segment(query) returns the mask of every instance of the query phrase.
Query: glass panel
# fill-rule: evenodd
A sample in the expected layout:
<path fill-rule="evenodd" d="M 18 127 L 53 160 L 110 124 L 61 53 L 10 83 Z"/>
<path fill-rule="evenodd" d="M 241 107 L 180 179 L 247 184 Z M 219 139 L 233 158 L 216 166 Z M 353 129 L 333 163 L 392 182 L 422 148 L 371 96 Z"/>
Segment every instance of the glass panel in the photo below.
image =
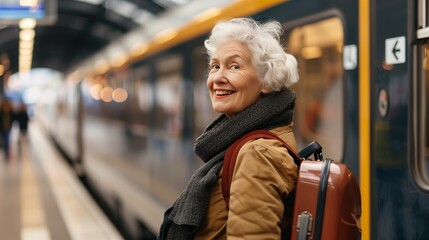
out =
<path fill-rule="evenodd" d="M 342 58 L 343 40 L 344 36 L 342 23 L 337 17 L 324 20 L 307 24 L 293 29 L 289 32 L 285 46 L 287 46 L 287 50 L 297 58 L 300 75 L 300 81 L 291 88 L 297 93 L 297 102 L 295 112 L 294 124 L 298 147 L 302 148 L 315 139 L 323 146 L 325 156 L 327 156 L 338 161 L 342 159 L 344 139 L 344 106 L 343 83 L 343 69 Z"/>

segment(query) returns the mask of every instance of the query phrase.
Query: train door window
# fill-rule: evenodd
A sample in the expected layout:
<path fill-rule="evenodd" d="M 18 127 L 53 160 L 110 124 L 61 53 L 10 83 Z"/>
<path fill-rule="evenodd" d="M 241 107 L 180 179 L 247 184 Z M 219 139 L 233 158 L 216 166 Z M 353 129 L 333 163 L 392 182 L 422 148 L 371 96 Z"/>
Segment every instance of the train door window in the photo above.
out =
<path fill-rule="evenodd" d="M 429 191 L 429 115 L 429 40 L 427 40 L 419 46 L 417 64 L 418 71 L 416 85 L 414 89 L 415 93 L 413 96 L 417 98 L 414 102 L 415 104 L 415 111 L 413 119 L 417 117 L 417 125 L 414 131 L 417 143 L 416 154 L 417 154 L 413 163 L 415 163 L 414 169 L 415 173 L 413 175 L 418 185 L 422 188 Z"/>
<path fill-rule="evenodd" d="M 343 74 L 342 53 L 344 36 L 343 25 L 339 18 L 334 17 L 298 26 L 287 31 L 286 44 L 286 50 L 292 54 L 297 58 L 300 76 L 299 82 L 291 88 L 297 93 L 296 108 L 294 122 L 295 131 L 298 145 L 301 148 L 314 140 L 318 141 L 324 148 L 324 153 L 334 159 L 341 160 L 343 155 L 344 135 L 344 111 Z"/>
<path fill-rule="evenodd" d="M 192 53 L 193 65 L 193 71 L 192 75 L 194 87 L 194 130 L 193 128 L 194 139 L 200 135 L 204 129 L 218 114 L 213 110 L 207 87 L 208 61 L 206 52 L 204 47 L 202 46 L 194 49 Z"/>
<path fill-rule="evenodd" d="M 159 60 L 156 64 L 156 69 L 157 75 L 155 91 L 156 117 L 156 130 L 160 132 L 160 136 L 164 135 L 167 137 L 171 136 L 180 137 L 182 133 L 183 120 L 183 108 L 184 104 L 183 101 L 184 97 L 183 88 L 183 77 L 182 70 L 183 60 L 181 56 L 177 55 L 173 55 Z"/>
<path fill-rule="evenodd" d="M 413 174 L 412 174 L 418 186 L 424 190 L 429 191 L 429 32 L 428 13 L 429 5 L 426 0 L 418 0 L 418 17 L 417 36 L 419 43 L 416 48 L 416 58 L 415 62 L 416 76 L 414 77 L 413 96 L 413 109 L 412 113 L 413 133 L 415 137 L 411 139 L 417 144 L 411 144 L 414 148 L 415 156 L 412 156 Z"/>

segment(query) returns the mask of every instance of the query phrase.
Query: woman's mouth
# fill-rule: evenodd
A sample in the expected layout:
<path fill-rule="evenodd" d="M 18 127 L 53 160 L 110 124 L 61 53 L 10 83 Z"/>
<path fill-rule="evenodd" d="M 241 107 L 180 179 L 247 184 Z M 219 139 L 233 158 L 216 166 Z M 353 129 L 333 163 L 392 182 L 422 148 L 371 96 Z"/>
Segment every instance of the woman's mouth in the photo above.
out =
<path fill-rule="evenodd" d="M 236 91 L 228 90 L 215 90 L 215 95 L 218 96 L 224 96 L 229 95 L 234 93 Z"/>

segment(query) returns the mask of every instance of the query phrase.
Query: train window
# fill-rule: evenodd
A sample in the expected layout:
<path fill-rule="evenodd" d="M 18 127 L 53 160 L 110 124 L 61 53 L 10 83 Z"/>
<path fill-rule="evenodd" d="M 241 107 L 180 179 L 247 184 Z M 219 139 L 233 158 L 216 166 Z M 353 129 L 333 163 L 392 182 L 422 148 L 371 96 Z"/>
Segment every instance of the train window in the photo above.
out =
<path fill-rule="evenodd" d="M 208 62 L 206 53 L 205 48 L 201 46 L 202 47 L 195 48 L 192 53 L 193 65 L 193 71 L 192 76 L 194 83 L 194 121 L 194 130 L 193 128 L 194 139 L 200 135 L 204 129 L 218 114 L 213 110 L 207 87 Z"/>
<path fill-rule="evenodd" d="M 167 133 L 169 135 L 178 137 L 182 134 L 184 97 L 183 86 L 183 77 L 182 70 L 183 60 L 181 56 L 177 55 L 164 58 L 156 63 L 157 80 L 155 89 L 156 119 L 156 130 Z"/>
<path fill-rule="evenodd" d="M 344 138 L 344 116 L 343 75 L 342 52 L 344 35 L 343 26 L 339 18 L 335 17 L 302 25 L 286 31 L 287 35 L 286 40 L 287 51 L 294 55 L 297 59 L 300 75 L 300 81 L 291 88 L 297 93 L 297 101 L 294 121 L 294 125 L 297 141 L 299 148 L 303 147 L 313 140 L 317 141 L 323 146 L 325 155 L 337 160 L 341 161 L 343 152 Z"/>
<path fill-rule="evenodd" d="M 81 87 L 83 96 L 83 99 L 85 103 L 84 106 L 85 114 L 92 115 L 102 115 L 102 102 L 100 97 L 100 93 L 103 87 L 105 82 L 105 78 L 104 75 L 95 75 L 95 76 L 88 78 L 85 79 Z"/>
<path fill-rule="evenodd" d="M 417 184 L 424 189 L 429 190 L 429 121 L 429 52 L 429 41 L 427 41 L 420 46 L 418 64 L 419 72 L 415 90 L 416 94 L 413 96 L 418 96 L 418 100 L 416 101 L 417 107 L 418 125 L 415 133 L 417 137 L 417 156 L 415 159 L 416 166 L 414 168 L 416 174 L 414 174 Z"/>

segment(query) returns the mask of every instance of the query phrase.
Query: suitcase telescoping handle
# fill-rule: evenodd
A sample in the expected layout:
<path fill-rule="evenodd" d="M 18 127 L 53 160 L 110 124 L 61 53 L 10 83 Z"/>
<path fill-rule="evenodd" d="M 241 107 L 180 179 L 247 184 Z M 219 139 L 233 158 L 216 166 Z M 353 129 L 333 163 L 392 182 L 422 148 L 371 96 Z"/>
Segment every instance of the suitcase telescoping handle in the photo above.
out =
<path fill-rule="evenodd" d="M 308 159 L 313 153 L 315 159 L 313 160 L 319 161 L 323 160 L 322 147 L 318 142 L 314 141 L 313 141 L 298 153 L 299 157 L 303 158 L 304 159 Z"/>

